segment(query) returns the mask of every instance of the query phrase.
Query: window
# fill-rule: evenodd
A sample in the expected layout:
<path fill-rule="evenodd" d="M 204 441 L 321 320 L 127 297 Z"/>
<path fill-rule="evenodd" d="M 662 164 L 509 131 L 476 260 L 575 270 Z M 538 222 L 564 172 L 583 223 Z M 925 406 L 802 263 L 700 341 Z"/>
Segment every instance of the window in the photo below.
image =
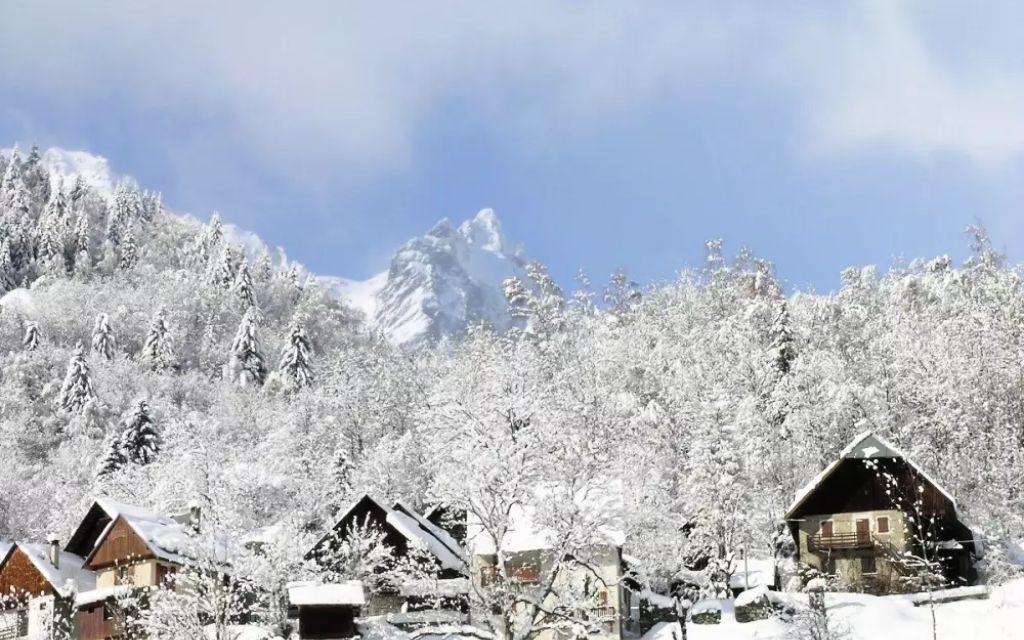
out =
<path fill-rule="evenodd" d="M 877 518 L 877 533 L 889 533 L 889 518 L 885 516 Z"/>
<path fill-rule="evenodd" d="M 833 536 L 833 522 L 830 520 L 826 521 L 822 521 L 820 524 L 820 535 L 823 537 L 829 537 Z"/>
<path fill-rule="evenodd" d="M 875 556 L 870 555 L 861 557 L 861 574 L 873 574 L 877 573 L 877 565 Z"/>

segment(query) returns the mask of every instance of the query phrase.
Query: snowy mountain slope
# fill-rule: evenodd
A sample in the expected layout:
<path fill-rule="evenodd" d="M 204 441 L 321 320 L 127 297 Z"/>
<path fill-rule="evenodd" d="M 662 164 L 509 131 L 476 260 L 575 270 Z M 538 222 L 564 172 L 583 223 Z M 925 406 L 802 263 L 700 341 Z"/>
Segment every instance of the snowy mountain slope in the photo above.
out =
<path fill-rule="evenodd" d="M 444 218 L 422 236 L 411 239 L 394 254 L 388 270 L 365 281 L 357 281 L 326 277 L 318 278 L 322 284 L 364 312 L 371 325 L 382 332 L 394 344 L 407 344 L 420 340 L 435 340 L 462 332 L 469 324 L 484 321 L 502 330 L 510 324 L 502 281 L 513 276 L 524 277 L 525 259 L 518 250 L 511 250 L 501 231 L 500 221 L 491 209 L 484 209 L 457 227 Z"/>
<path fill-rule="evenodd" d="M 396 251 L 387 270 L 362 281 L 339 277 L 308 274 L 330 293 L 363 313 L 370 328 L 381 332 L 393 344 L 408 344 L 422 340 L 433 341 L 462 332 L 469 324 L 484 321 L 499 329 L 507 328 L 510 322 L 503 290 L 504 280 L 515 275 L 523 278 L 526 261 L 519 250 L 512 248 L 502 234 L 500 222 L 491 209 L 485 209 L 456 227 L 444 218 L 422 236 L 412 238 Z M 106 199 L 112 199 L 117 185 L 124 181 L 133 182 L 130 177 L 114 172 L 106 158 L 86 152 L 53 147 L 42 153 L 41 161 L 53 177 L 59 177 L 68 186 L 79 174 Z M 231 242 L 242 245 L 253 259 L 270 247 L 255 234 L 224 222 L 224 234 Z M 288 262 L 283 250 L 270 251 L 278 265 Z M 181 218 L 196 222 L 193 216 L 178 213 Z M 11 150 L 5 149 L 0 152 L 9 155 Z"/>

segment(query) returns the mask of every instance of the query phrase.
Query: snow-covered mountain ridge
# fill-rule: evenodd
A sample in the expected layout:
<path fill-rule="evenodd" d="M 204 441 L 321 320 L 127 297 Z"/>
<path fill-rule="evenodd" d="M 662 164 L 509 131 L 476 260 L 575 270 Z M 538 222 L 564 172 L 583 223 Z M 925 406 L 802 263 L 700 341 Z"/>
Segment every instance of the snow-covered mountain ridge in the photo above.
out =
<path fill-rule="evenodd" d="M 510 322 L 502 286 L 504 280 L 513 276 L 523 276 L 526 262 L 519 250 L 509 250 L 498 219 L 492 210 L 484 209 L 457 227 L 444 218 L 422 236 L 411 239 L 394 254 L 388 269 L 364 281 L 355 281 L 342 278 L 320 277 L 319 281 L 363 312 L 371 324 L 395 344 L 405 344 L 422 339 L 437 340 L 460 332 L 471 323 L 486 322 L 500 329 L 507 328 Z"/>
<path fill-rule="evenodd" d="M 392 255 L 388 269 L 365 280 L 308 273 L 308 277 L 332 294 L 363 313 L 370 330 L 378 331 L 394 344 L 408 344 L 423 340 L 434 341 L 459 334 L 471 323 L 485 322 L 499 329 L 507 328 L 511 322 L 503 292 L 503 280 L 513 276 L 523 277 L 526 260 L 519 249 L 513 247 L 503 235 L 500 222 L 492 209 L 484 209 L 456 227 L 445 217 L 423 235 L 409 240 Z M 118 183 L 131 179 L 112 170 L 107 159 L 90 153 L 53 147 L 42 153 L 41 162 L 51 174 L 69 184 L 79 175 L 103 196 L 111 199 Z M 223 230 L 231 241 L 245 246 L 250 255 L 256 256 L 268 247 L 257 235 L 226 223 Z M 277 250 L 278 260 L 284 261 L 284 251 Z"/>

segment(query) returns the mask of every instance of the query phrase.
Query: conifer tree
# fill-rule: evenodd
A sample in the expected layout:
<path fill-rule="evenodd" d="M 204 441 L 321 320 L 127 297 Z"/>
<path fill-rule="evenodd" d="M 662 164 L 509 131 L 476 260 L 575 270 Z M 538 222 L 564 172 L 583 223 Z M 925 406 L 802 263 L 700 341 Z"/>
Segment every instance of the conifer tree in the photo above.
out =
<path fill-rule="evenodd" d="M 86 360 L 83 346 L 80 342 L 76 347 L 68 366 L 67 372 L 60 391 L 60 404 L 62 409 L 72 412 L 80 411 L 89 401 L 95 397 L 90 378 L 90 370 Z"/>
<path fill-rule="evenodd" d="M 127 463 L 127 459 L 122 451 L 120 439 L 120 434 L 112 434 L 107 440 L 105 446 L 105 452 L 100 461 L 97 471 L 97 477 L 101 478 L 116 472 L 124 467 Z"/>
<path fill-rule="evenodd" d="M 255 279 L 256 281 L 264 284 L 270 281 L 273 275 L 273 265 L 272 260 L 268 252 L 265 249 L 261 254 L 255 266 Z"/>
<path fill-rule="evenodd" d="M 280 372 L 293 388 L 302 388 L 312 385 L 313 377 L 310 362 L 311 346 L 301 320 L 296 320 L 291 326 L 279 367 Z"/>
<path fill-rule="evenodd" d="M 115 352 L 115 339 L 109 323 L 109 316 L 105 313 L 101 313 L 96 319 L 91 340 L 91 348 L 93 352 L 100 355 L 108 360 L 113 359 Z"/>
<path fill-rule="evenodd" d="M 148 403 L 144 400 L 139 400 L 135 407 L 126 417 L 123 422 L 123 427 L 119 441 L 120 453 L 128 463 L 139 465 L 146 465 L 152 462 L 160 450 L 161 440 L 149 413 Z"/>
<path fill-rule="evenodd" d="M 256 309 L 252 306 L 243 317 L 232 343 L 228 370 L 229 376 L 241 386 L 261 386 L 266 379 L 266 366 L 260 347 L 257 332 Z"/>
<path fill-rule="evenodd" d="M 26 330 L 23 339 L 23 347 L 28 351 L 33 351 L 38 348 L 40 341 L 40 333 L 37 323 L 31 321 L 26 324 Z"/>
<path fill-rule="evenodd" d="M 166 370 L 174 367 L 176 363 L 175 355 L 172 349 L 168 327 L 165 318 L 165 312 L 162 308 L 153 316 L 140 356 L 141 361 L 155 370 Z"/>
<path fill-rule="evenodd" d="M 120 261 L 119 265 L 121 270 L 126 271 L 132 270 L 136 264 L 138 259 L 138 250 L 134 233 L 130 227 L 125 234 L 120 249 Z"/>
<path fill-rule="evenodd" d="M 224 289 L 231 289 L 234 285 L 238 269 L 238 259 L 233 248 L 228 244 L 224 244 L 221 254 L 210 275 L 210 279 L 213 284 Z"/>
<path fill-rule="evenodd" d="M 247 261 L 243 258 L 237 270 L 237 274 L 233 286 L 234 293 L 240 301 L 243 309 L 248 309 L 255 306 L 255 296 L 253 283 L 250 275 Z"/>

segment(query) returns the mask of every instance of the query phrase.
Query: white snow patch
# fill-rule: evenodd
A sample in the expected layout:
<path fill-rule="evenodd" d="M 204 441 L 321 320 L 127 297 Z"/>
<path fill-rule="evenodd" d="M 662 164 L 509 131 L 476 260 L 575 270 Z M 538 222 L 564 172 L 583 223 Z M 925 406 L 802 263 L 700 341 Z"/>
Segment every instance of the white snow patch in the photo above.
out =
<path fill-rule="evenodd" d="M 292 582 L 287 585 L 288 596 L 290 604 L 296 606 L 323 605 L 342 605 L 361 606 L 365 604 L 365 597 L 362 582 L 354 580 L 344 582 L 323 584 L 314 582 Z"/>

